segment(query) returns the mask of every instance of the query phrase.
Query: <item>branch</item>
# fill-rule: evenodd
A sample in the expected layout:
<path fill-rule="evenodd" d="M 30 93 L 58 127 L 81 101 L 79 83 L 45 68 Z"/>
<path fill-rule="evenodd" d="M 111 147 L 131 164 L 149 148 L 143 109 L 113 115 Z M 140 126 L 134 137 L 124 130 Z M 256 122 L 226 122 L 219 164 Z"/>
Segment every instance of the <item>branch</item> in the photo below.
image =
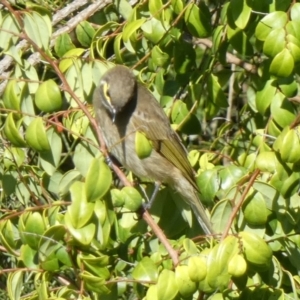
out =
<path fill-rule="evenodd" d="M 113 2 L 110 0 L 99 0 L 94 3 L 90 5 L 85 9 L 80 12 L 74 17 L 69 20 L 66 25 L 54 32 L 51 38 L 50 47 L 54 46 L 56 38 L 60 35 L 64 33 L 68 32 L 75 28 L 80 22 L 86 19 L 92 15 L 98 10 Z M 84 0 L 75 0 L 64 8 L 56 13 L 53 17 L 52 26 L 56 24 L 75 11 L 89 2 L 90 1 Z M 13 58 L 6 54 L 0 62 L 0 70 L 1 78 L 3 81 L 0 85 L 0 96 L 2 95 L 6 87 L 10 72 L 5 70 L 8 70 L 14 62 Z M 37 51 L 28 58 L 28 62 L 32 65 L 37 64 L 40 60 L 40 55 Z M 15 46 L 19 50 L 23 50 L 29 46 L 29 44 L 26 40 L 22 40 Z M 0 1 L 5 4 L 5 0 Z"/>
<path fill-rule="evenodd" d="M 226 54 L 226 59 L 227 63 L 237 65 L 244 69 L 248 72 L 255 74 L 257 73 L 257 69 L 256 65 L 251 64 L 246 62 L 242 60 L 236 56 L 228 52 Z M 193 39 L 193 43 L 196 45 L 198 45 L 203 48 L 212 48 L 213 45 L 211 40 L 207 39 L 203 39 L 197 38 L 199 39 Z"/>

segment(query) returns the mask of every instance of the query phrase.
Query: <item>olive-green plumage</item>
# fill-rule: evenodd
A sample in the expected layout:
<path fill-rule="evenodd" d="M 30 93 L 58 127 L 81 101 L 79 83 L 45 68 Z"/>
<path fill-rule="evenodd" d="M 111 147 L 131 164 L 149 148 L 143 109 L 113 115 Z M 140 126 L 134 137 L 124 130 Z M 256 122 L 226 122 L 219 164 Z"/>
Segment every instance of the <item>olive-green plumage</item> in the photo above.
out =
<path fill-rule="evenodd" d="M 171 127 L 168 119 L 163 110 L 152 94 L 142 85 L 137 82 L 132 72 L 127 68 L 123 66 L 115 66 L 104 74 L 101 79 L 99 85 L 96 89 L 93 96 L 93 104 L 95 109 L 96 119 L 100 127 L 109 150 L 118 160 L 121 164 L 138 176 L 151 179 L 158 182 L 162 182 L 171 186 L 183 196 L 184 200 L 190 204 L 199 222 L 205 233 L 209 234 L 213 233 L 211 224 L 198 197 L 198 189 L 194 177 L 194 172 L 187 158 L 187 153 L 178 136 Z M 140 159 L 136 153 L 135 148 L 135 133 L 138 131 L 144 133 L 147 138 L 152 142 L 153 149 L 149 157 Z"/>

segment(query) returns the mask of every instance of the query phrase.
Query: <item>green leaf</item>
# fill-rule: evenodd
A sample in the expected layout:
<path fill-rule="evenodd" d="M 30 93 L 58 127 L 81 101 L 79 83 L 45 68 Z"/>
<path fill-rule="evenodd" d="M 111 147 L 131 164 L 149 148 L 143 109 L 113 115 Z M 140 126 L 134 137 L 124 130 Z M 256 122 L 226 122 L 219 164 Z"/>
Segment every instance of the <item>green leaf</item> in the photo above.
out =
<path fill-rule="evenodd" d="M 293 6 L 292 4 L 290 14 L 291 20 L 299 20 L 300 18 L 300 3 L 293 3 Z"/>
<path fill-rule="evenodd" d="M 201 254 L 199 255 L 190 257 L 188 261 L 188 276 L 190 277 L 192 281 L 197 282 L 204 280 L 207 274 L 207 269 L 206 260 Z"/>
<path fill-rule="evenodd" d="M 245 32 L 238 28 L 232 29 L 229 27 L 228 26 L 227 33 L 230 43 L 234 48 L 234 49 L 244 56 L 249 56 L 253 55 L 253 47 L 250 42 L 249 39 L 249 38 L 245 33 Z"/>
<path fill-rule="evenodd" d="M 74 63 L 75 60 L 77 59 L 84 53 L 85 49 L 80 48 L 76 48 L 68 51 L 64 54 L 59 64 L 59 68 L 63 73 L 67 71 Z"/>
<path fill-rule="evenodd" d="M 176 281 L 174 272 L 170 271 L 171 270 L 164 269 L 159 275 L 157 285 L 157 299 L 162 300 L 171 300 L 175 298 L 178 292 L 178 289 Z"/>
<path fill-rule="evenodd" d="M 86 21 L 81 21 L 77 26 L 75 30 L 77 38 L 80 43 L 83 47 L 89 47 L 93 38 L 95 31 L 91 24 L 90 23 Z"/>
<path fill-rule="evenodd" d="M 5 108 L 11 109 L 13 110 L 20 111 L 21 103 L 21 87 L 15 79 L 13 79 L 9 81 L 5 89 L 3 97 L 3 100 Z"/>
<path fill-rule="evenodd" d="M 276 85 L 274 80 L 268 80 L 263 88 L 256 93 L 256 107 L 260 114 L 264 115 L 266 111 L 269 107 L 272 101 L 272 100 L 276 93 Z"/>
<path fill-rule="evenodd" d="M 239 241 L 236 237 L 232 236 L 228 236 L 218 244 L 214 246 L 212 250 L 209 254 L 207 261 L 207 276 L 206 276 L 208 284 L 214 289 L 218 288 L 218 289 L 222 290 L 226 288 L 230 280 L 231 276 L 228 272 L 228 262 L 233 256 L 239 252 Z"/>
<path fill-rule="evenodd" d="M 239 236 L 241 239 L 242 244 L 244 249 L 244 252 L 246 260 L 259 270 L 267 270 L 269 267 L 271 263 L 272 256 L 272 252 L 271 250 L 264 240 L 257 235 L 253 233 L 247 232 L 239 232 Z"/>
<path fill-rule="evenodd" d="M 29 125 L 26 131 L 25 136 L 26 141 L 30 147 L 31 147 L 37 151 L 41 152 L 50 150 L 51 149 L 47 136 L 45 128 L 43 123 L 43 119 L 40 117 L 38 117 L 32 121 Z"/>
<path fill-rule="evenodd" d="M 282 133 L 277 139 L 274 144 L 274 149 L 279 152 L 282 161 L 289 163 L 295 163 L 300 160 L 299 154 L 300 148 L 300 143 L 299 136 L 298 132 L 294 129 L 286 129 L 287 127 L 285 129 Z"/>
<path fill-rule="evenodd" d="M 285 78 L 281 78 L 277 80 L 278 86 L 279 87 L 281 92 L 287 97 L 293 97 L 297 95 L 298 89 L 298 85 L 292 75 L 291 77 Z M 300 48 L 299 49 L 300 51 Z"/>
<path fill-rule="evenodd" d="M 43 168 L 45 172 L 52 176 L 54 174 L 58 167 L 61 160 L 62 148 L 62 141 L 61 136 L 57 133 L 53 127 L 52 127 L 50 128 L 49 128 L 46 134 L 50 145 L 52 147 L 48 151 L 44 151 L 40 153 L 40 159 L 41 165 Z"/>
<path fill-rule="evenodd" d="M 76 48 L 72 41 L 72 40 L 69 34 L 67 33 L 62 33 L 56 38 L 54 48 L 56 53 L 59 57 L 63 57 L 67 52 L 75 48 Z"/>
<path fill-rule="evenodd" d="M 287 43 L 286 47 L 290 52 L 295 62 L 299 62 L 300 60 L 300 47 L 297 45 L 293 43 Z"/>
<path fill-rule="evenodd" d="M 137 155 L 140 159 L 144 159 L 150 156 L 152 152 L 153 146 L 152 147 L 152 142 L 146 137 L 144 133 L 137 131 L 136 130 L 135 137 L 135 150 Z"/>
<path fill-rule="evenodd" d="M 231 1 L 230 2 L 230 10 L 235 24 L 238 28 L 243 29 L 246 27 L 249 21 L 251 15 L 252 9 L 248 4 L 249 1 L 245 0 L 233 0 Z"/>
<path fill-rule="evenodd" d="M 255 193 L 248 197 L 244 203 L 243 208 L 244 215 L 246 222 L 252 225 L 258 226 L 266 224 L 268 216 L 271 213 L 267 209 L 263 196 L 258 192 Z"/>
<path fill-rule="evenodd" d="M 18 243 L 20 240 L 20 235 L 18 230 L 16 226 L 9 219 L 5 221 L 3 221 L 0 225 L 0 240 L 3 245 L 7 250 L 8 252 L 16 257 L 20 255 L 21 254 L 17 252 L 19 246 Z"/>
<path fill-rule="evenodd" d="M 149 11 L 153 17 L 159 20 L 160 20 L 162 14 L 163 8 L 163 2 L 160 0 L 149 0 Z"/>
<path fill-rule="evenodd" d="M 71 185 L 82 178 L 81 173 L 76 170 L 71 170 L 67 172 L 61 177 L 61 179 L 59 183 L 59 187 L 58 192 L 62 197 L 69 193 Z"/>
<path fill-rule="evenodd" d="M 282 50 L 282 51 L 275 56 L 271 63 L 270 68 L 270 73 L 279 77 L 287 77 L 291 75 L 294 69 L 294 60 L 292 55 L 289 50 L 285 49 Z"/>
<path fill-rule="evenodd" d="M 69 220 L 70 218 L 68 211 L 65 216 L 65 222 L 68 229 L 73 237 L 80 243 L 85 246 L 90 245 L 95 235 L 96 229 L 96 228 L 95 224 L 91 223 L 83 227 L 79 228 L 73 228 Z"/>
<path fill-rule="evenodd" d="M 20 297 L 24 286 L 23 279 L 23 271 L 14 271 L 16 272 L 11 272 L 8 274 L 7 283 L 7 291 L 10 299 L 14 299 L 16 300 L 21 299 Z"/>
<path fill-rule="evenodd" d="M 197 185 L 199 188 L 201 192 L 201 199 L 204 203 L 211 204 L 216 194 L 220 187 L 220 182 L 218 170 L 214 169 L 210 170 L 206 170 L 200 173 L 200 174 L 196 179 Z"/>
<path fill-rule="evenodd" d="M 220 85 L 218 81 L 218 78 L 214 75 L 210 75 L 208 78 L 207 88 L 208 94 L 213 103 L 219 107 L 227 107 L 228 105 L 227 98 Z"/>
<path fill-rule="evenodd" d="M 141 19 L 135 20 L 131 22 L 126 24 L 123 31 L 123 38 L 124 42 L 126 42 L 130 40 L 135 41 L 137 40 L 137 32 L 145 22 L 147 20 L 143 18 Z"/>
<path fill-rule="evenodd" d="M 42 16 L 35 12 L 27 13 L 26 11 L 24 14 L 24 29 L 30 39 L 39 47 L 45 50 L 49 48 L 50 37 L 52 32 L 51 31 L 52 28 L 51 23 L 49 27 L 49 17 L 46 15 Z"/>
<path fill-rule="evenodd" d="M 197 284 L 189 278 L 189 270 L 188 266 L 184 265 L 179 265 L 181 266 L 177 266 L 175 270 L 175 277 L 177 285 L 177 287 L 181 296 L 184 298 L 190 297 L 196 292 L 197 288 Z"/>
<path fill-rule="evenodd" d="M 4 53 L 8 55 L 9 55 L 21 66 L 23 66 L 23 60 L 21 58 L 20 52 L 18 48 L 14 45 L 13 45 Z"/>
<path fill-rule="evenodd" d="M 4 132 L 6 137 L 14 146 L 19 147 L 24 147 L 26 144 L 22 136 L 19 131 L 19 126 L 21 119 L 16 125 L 14 118 L 15 113 L 9 113 L 4 126 Z"/>
<path fill-rule="evenodd" d="M 196 62 L 196 54 L 194 49 L 190 44 L 183 42 L 177 42 L 174 46 L 174 68 L 178 75 L 185 75 L 190 72 L 190 71 L 194 66 Z"/>
<path fill-rule="evenodd" d="M 134 212 L 138 210 L 141 207 L 142 203 L 142 198 L 139 192 L 133 187 L 124 187 L 122 190 L 123 198 L 124 196 L 124 207 Z"/>
<path fill-rule="evenodd" d="M 142 24 L 141 29 L 143 30 L 144 34 L 145 37 L 155 44 L 156 44 L 162 39 L 166 32 L 166 29 L 162 23 L 158 20 L 154 18 L 149 19 L 151 20 L 146 21 Z"/>
<path fill-rule="evenodd" d="M 158 277 L 158 268 L 156 264 L 148 257 L 144 257 L 136 266 L 133 270 L 132 272 L 132 276 L 135 280 L 140 281 L 156 281 Z"/>
<path fill-rule="evenodd" d="M 151 55 L 154 64 L 159 67 L 166 67 L 170 61 L 170 55 L 165 52 L 163 52 L 159 46 L 154 46 L 152 50 Z"/>
<path fill-rule="evenodd" d="M 223 200 L 218 202 L 214 207 L 211 213 L 211 221 L 215 230 L 215 232 L 222 232 L 227 225 L 227 224 L 230 219 L 232 211 L 232 206 L 231 202 L 227 199 L 223 199 Z"/>
<path fill-rule="evenodd" d="M 211 18 L 210 13 L 208 9 L 203 1 L 202 1 L 197 5 L 193 3 L 188 4 L 188 5 L 185 11 L 184 18 L 188 29 L 192 35 L 199 38 L 203 38 L 209 36 L 211 32 Z"/>
<path fill-rule="evenodd" d="M 37 268 L 39 267 L 38 263 L 36 259 L 37 255 L 37 250 L 32 249 L 28 244 L 24 244 L 21 246 L 20 253 L 20 261 L 22 261 L 27 268 Z"/>
<path fill-rule="evenodd" d="M 126 0 L 115 0 L 113 1 L 118 13 L 120 13 L 125 20 L 128 20 L 132 14 L 133 9 L 129 2 Z"/>
<path fill-rule="evenodd" d="M 267 37 L 264 43 L 263 50 L 263 52 L 267 55 L 271 57 L 273 57 L 279 53 L 285 48 L 286 44 L 286 34 L 284 29 L 282 28 L 278 28 L 273 30 L 272 30 Z"/>
<path fill-rule="evenodd" d="M 300 37 L 300 33 L 298 29 L 300 25 L 300 21 L 298 18 L 297 20 L 289 21 L 285 27 L 287 35 L 291 35 L 294 36 L 299 42 Z"/>
<path fill-rule="evenodd" d="M 70 188 L 71 197 L 72 199 L 72 203 L 68 208 L 68 212 L 71 223 L 74 228 L 77 229 L 81 228 L 88 223 L 91 218 L 93 214 L 94 207 L 94 203 L 88 202 L 85 195 L 84 183 L 83 182 L 75 181 Z"/>
<path fill-rule="evenodd" d="M 273 97 L 271 105 L 271 112 L 272 116 L 278 125 L 283 128 L 286 126 L 290 125 L 295 118 L 296 116 L 296 111 L 294 106 L 293 105 L 284 95 L 280 93 L 276 93 Z"/>
<path fill-rule="evenodd" d="M 173 10 L 176 14 L 180 14 L 183 11 L 184 5 L 182 0 L 171 0 L 171 3 Z"/>
<path fill-rule="evenodd" d="M 41 238 L 45 230 L 44 220 L 39 212 L 32 212 L 34 213 L 30 213 L 26 221 L 24 235 L 26 243 L 32 248 L 36 250 L 38 250 L 38 245 Z"/>
<path fill-rule="evenodd" d="M 86 178 L 85 184 L 85 188 L 86 198 L 88 202 L 94 202 L 98 199 L 101 199 L 108 191 L 112 181 L 112 176 L 111 172 L 109 168 L 102 158 L 95 158 L 91 163 Z"/>
<path fill-rule="evenodd" d="M 46 81 L 41 84 L 36 92 L 35 99 L 35 103 L 37 107 L 41 110 L 45 112 L 52 112 L 56 111 L 60 109 L 62 105 L 62 99 L 59 87 L 58 86 L 52 79 Z"/>
<path fill-rule="evenodd" d="M 274 152 L 272 151 L 264 151 L 259 153 L 255 161 L 255 166 L 259 169 L 264 172 L 269 172 L 274 173 L 276 170 L 276 165 L 278 162 L 278 161 Z"/>
<path fill-rule="evenodd" d="M 286 12 L 281 11 L 277 11 L 266 15 L 258 24 L 256 28 L 255 33 L 256 36 L 259 40 L 264 41 L 272 30 L 278 28 L 282 28 L 286 25 L 288 21 L 288 17 Z"/>
<path fill-rule="evenodd" d="M 5 50 L 4 51 L 9 49 L 11 45 L 16 44 L 17 40 L 19 39 L 18 35 L 20 34 L 20 28 L 16 18 L 11 14 L 6 14 L 3 19 L 1 23 L 0 21 L 1 26 L 0 35 L 0 42 L 1 48 Z"/>
<path fill-rule="evenodd" d="M 180 124 L 184 119 L 188 117 L 189 113 L 189 109 L 188 111 L 187 106 L 182 100 L 176 100 L 172 108 L 171 117 L 172 123 L 176 124 Z"/>

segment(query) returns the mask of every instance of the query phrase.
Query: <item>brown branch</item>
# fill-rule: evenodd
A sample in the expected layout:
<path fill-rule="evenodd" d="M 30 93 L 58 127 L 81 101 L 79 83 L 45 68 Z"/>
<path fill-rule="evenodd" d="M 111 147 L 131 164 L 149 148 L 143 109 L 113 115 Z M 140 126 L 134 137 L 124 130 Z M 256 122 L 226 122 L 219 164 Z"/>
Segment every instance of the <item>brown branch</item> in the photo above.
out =
<path fill-rule="evenodd" d="M 178 252 L 172 248 L 172 247 L 165 235 L 159 226 L 156 224 L 151 216 L 148 211 L 145 211 L 142 216 L 145 221 L 150 227 L 154 233 L 160 241 L 164 246 L 172 259 L 173 263 L 173 265 L 176 267 L 178 265 L 179 261 Z"/>
<path fill-rule="evenodd" d="M 222 236 L 221 240 L 225 239 L 225 238 L 228 234 L 231 226 L 234 220 L 234 219 L 242 205 L 250 189 L 253 185 L 255 180 L 260 173 L 260 170 L 256 169 L 254 173 L 252 175 L 248 183 L 241 196 L 240 200 L 234 207 L 231 213 L 229 220 L 225 229 L 222 235 Z"/>
<path fill-rule="evenodd" d="M 227 63 L 232 64 L 239 66 L 244 69 L 248 72 L 255 74 L 257 73 L 257 66 L 246 62 L 242 60 L 234 55 L 228 52 L 226 54 L 226 59 Z M 207 39 L 195 38 L 193 41 L 194 44 L 204 48 L 212 48 L 213 44 L 211 40 Z"/>

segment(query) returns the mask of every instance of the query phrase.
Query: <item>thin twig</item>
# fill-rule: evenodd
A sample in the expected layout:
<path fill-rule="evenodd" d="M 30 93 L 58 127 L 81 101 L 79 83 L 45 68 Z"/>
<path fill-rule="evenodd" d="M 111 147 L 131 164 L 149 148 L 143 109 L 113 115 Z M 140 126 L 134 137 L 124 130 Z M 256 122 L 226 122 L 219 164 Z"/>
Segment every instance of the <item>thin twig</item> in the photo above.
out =
<path fill-rule="evenodd" d="M 248 184 L 244 190 L 239 201 L 234 207 L 231 213 L 229 220 L 225 229 L 222 235 L 222 236 L 221 240 L 225 239 L 225 238 L 228 234 L 231 226 L 234 220 L 234 219 L 243 203 L 250 189 L 253 185 L 255 180 L 260 173 L 260 170 L 257 169 L 252 175 L 248 183 Z"/>

